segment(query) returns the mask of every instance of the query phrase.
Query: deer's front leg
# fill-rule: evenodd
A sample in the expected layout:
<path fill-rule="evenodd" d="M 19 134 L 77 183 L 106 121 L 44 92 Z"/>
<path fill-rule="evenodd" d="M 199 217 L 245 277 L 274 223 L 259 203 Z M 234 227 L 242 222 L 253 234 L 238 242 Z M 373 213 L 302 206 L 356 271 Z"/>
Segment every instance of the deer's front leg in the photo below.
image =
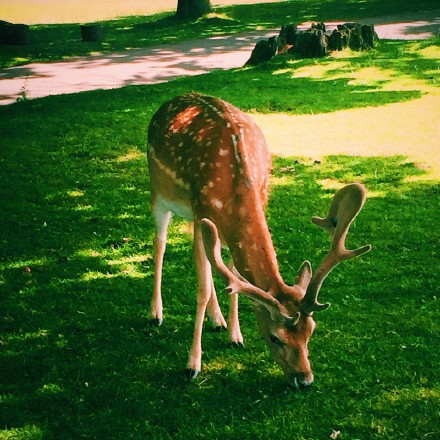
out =
<path fill-rule="evenodd" d="M 212 271 L 211 274 L 211 295 L 207 307 L 207 312 L 209 317 L 213 324 L 214 331 L 221 331 L 227 329 L 227 325 L 225 320 L 222 314 L 221 309 L 219 305 L 218 300 L 215 289 L 214 282 L 212 278 Z"/>
<path fill-rule="evenodd" d="M 154 273 L 154 288 L 151 303 L 151 323 L 155 325 L 161 325 L 163 320 L 163 312 L 161 288 L 163 261 L 166 246 L 167 234 L 167 230 L 171 216 L 171 212 L 162 207 L 159 203 L 153 203 L 152 210 L 156 225 L 156 229 L 154 239 L 154 264 L 155 268 Z"/>
<path fill-rule="evenodd" d="M 230 297 L 229 313 L 228 318 L 229 331 L 229 335 L 231 346 L 236 347 L 244 347 L 244 343 L 243 338 L 241 331 L 239 322 L 238 305 L 238 293 L 232 293 Z"/>
<path fill-rule="evenodd" d="M 197 309 L 194 333 L 193 344 L 189 356 L 186 372 L 187 377 L 191 379 L 195 379 L 200 371 L 201 367 L 202 348 L 201 343 L 204 319 L 207 306 L 210 300 L 212 291 L 212 279 L 211 266 L 205 253 L 200 225 L 200 221 L 195 221 L 194 228 L 194 258 L 198 280 L 197 297 Z"/>

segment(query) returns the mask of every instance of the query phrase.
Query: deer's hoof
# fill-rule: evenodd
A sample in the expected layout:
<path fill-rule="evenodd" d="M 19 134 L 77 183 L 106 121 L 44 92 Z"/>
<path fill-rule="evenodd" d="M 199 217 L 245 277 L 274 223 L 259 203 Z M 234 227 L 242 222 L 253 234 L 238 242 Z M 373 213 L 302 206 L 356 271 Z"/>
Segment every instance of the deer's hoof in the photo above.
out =
<path fill-rule="evenodd" d="M 222 325 L 218 325 L 218 326 L 213 327 L 212 331 L 217 333 L 219 332 L 223 332 L 227 330 L 227 327 L 226 327 Z"/>
<path fill-rule="evenodd" d="M 195 380 L 200 372 L 200 370 L 192 369 L 190 368 L 186 368 L 185 373 L 186 378 L 190 380 Z"/>
<path fill-rule="evenodd" d="M 161 318 L 151 318 L 148 320 L 148 324 L 151 326 L 156 326 L 154 327 L 161 326 L 163 322 L 163 319 Z"/>
<path fill-rule="evenodd" d="M 231 348 L 238 349 L 243 349 L 245 347 L 243 342 L 235 341 L 231 342 L 227 345 Z"/>

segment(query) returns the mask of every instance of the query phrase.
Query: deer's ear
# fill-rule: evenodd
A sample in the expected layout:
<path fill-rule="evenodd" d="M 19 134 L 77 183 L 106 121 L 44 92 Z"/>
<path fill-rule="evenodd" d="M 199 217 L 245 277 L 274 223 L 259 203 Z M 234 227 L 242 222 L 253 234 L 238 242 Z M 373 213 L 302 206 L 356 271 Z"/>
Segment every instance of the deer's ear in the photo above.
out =
<path fill-rule="evenodd" d="M 258 296 L 252 295 L 254 296 L 247 296 L 251 299 L 255 306 L 266 309 L 269 313 L 271 317 L 271 321 L 289 327 L 294 327 L 298 322 L 300 318 L 301 314 L 299 311 L 290 316 L 289 313 L 284 306 L 275 299 L 275 301 L 267 301 L 264 297 Z"/>
<path fill-rule="evenodd" d="M 308 260 L 304 261 L 299 270 L 298 274 L 296 278 L 296 283 L 304 292 L 305 293 L 312 277 L 312 269 L 311 264 Z"/>
<path fill-rule="evenodd" d="M 301 316 L 301 314 L 300 312 L 296 312 L 294 315 L 290 316 L 283 313 L 281 313 L 282 317 L 284 321 L 284 325 L 288 327 L 292 327 L 296 326 Z"/>

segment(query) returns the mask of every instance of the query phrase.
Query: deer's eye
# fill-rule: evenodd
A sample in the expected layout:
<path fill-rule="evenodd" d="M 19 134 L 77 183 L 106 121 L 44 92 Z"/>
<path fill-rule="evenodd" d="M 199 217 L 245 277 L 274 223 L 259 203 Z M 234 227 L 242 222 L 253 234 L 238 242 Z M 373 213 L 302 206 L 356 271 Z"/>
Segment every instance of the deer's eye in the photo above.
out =
<path fill-rule="evenodd" d="M 281 339 L 276 336 L 272 334 L 270 334 L 269 338 L 272 344 L 276 345 L 280 347 L 286 346 L 285 345 L 285 344 Z"/>

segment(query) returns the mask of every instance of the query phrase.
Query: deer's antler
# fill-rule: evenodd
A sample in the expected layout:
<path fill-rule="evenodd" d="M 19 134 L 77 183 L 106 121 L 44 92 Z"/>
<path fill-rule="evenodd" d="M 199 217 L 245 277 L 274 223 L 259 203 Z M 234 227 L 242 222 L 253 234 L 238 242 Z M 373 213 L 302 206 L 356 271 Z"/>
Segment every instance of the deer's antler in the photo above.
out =
<path fill-rule="evenodd" d="M 357 257 L 371 250 L 371 245 L 367 245 L 354 250 L 347 250 L 345 246 L 345 239 L 351 224 L 362 208 L 366 197 L 366 191 L 364 186 L 355 182 L 346 186 L 339 190 L 335 195 L 331 203 L 328 214 L 325 218 L 313 217 L 312 221 L 319 226 L 326 230 L 332 237 L 332 244 L 328 254 L 315 273 L 312 277 L 309 263 L 303 265 L 303 270 L 300 276 L 302 280 L 302 287 L 306 292 L 301 302 L 301 310 L 307 313 L 324 310 L 329 307 L 329 304 L 322 304 L 317 301 L 319 291 L 324 280 L 333 268 L 342 261 Z"/>
<path fill-rule="evenodd" d="M 236 293 L 242 293 L 254 301 L 262 305 L 268 309 L 274 319 L 278 320 L 282 319 L 286 324 L 295 325 L 299 318 L 299 313 L 293 317 L 288 314 L 287 310 L 275 297 L 247 281 L 234 267 L 231 271 L 224 263 L 221 256 L 221 244 L 217 228 L 213 222 L 204 217 L 201 224 L 204 244 L 206 254 L 212 266 L 215 267 L 220 276 L 228 283 L 226 290 L 229 294 Z"/>

